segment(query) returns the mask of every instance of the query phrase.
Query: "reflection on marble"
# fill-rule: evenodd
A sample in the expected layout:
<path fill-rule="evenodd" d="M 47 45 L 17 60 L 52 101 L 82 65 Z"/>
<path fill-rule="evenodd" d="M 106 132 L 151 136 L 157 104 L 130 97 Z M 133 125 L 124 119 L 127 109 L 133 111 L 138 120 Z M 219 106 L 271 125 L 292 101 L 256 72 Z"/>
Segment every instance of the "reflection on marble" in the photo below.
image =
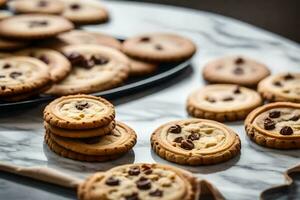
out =
<path fill-rule="evenodd" d="M 193 39 L 199 47 L 199 51 L 192 61 L 193 69 L 192 73 L 184 73 L 170 82 L 130 96 L 112 100 L 116 105 L 117 119 L 126 123 L 137 131 L 138 141 L 133 150 L 118 160 L 104 163 L 84 163 L 62 158 L 51 152 L 43 142 L 44 131 L 42 121 L 42 105 L 20 111 L 0 112 L 0 161 L 22 166 L 43 166 L 56 169 L 80 177 L 84 177 L 96 170 L 105 170 L 120 164 L 136 162 L 156 162 L 174 165 L 189 170 L 198 176 L 208 180 L 218 187 L 227 199 L 234 200 L 250 200 L 257 199 L 261 191 L 271 186 L 283 183 L 282 172 L 299 162 L 300 150 L 286 151 L 273 150 L 261 147 L 248 140 L 243 127 L 243 122 L 228 123 L 240 136 L 242 143 L 241 155 L 225 163 L 211 166 L 192 167 L 175 165 L 162 159 L 151 151 L 149 138 L 153 130 L 163 123 L 174 120 L 188 117 L 185 110 L 185 102 L 189 92 L 205 84 L 200 75 L 203 65 L 208 61 L 217 57 L 232 54 L 242 54 L 255 58 L 268 65 L 274 73 L 286 71 L 300 72 L 300 47 L 296 44 L 272 34 L 243 23 L 230 19 L 209 13 L 163 6 L 152 6 L 145 4 L 108 1 L 107 6 L 112 14 L 112 20 L 109 24 L 96 26 L 87 26 L 89 30 L 106 32 L 118 36 L 129 36 L 143 32 L 153 32 L 162 31 L 179 33 Z"/>

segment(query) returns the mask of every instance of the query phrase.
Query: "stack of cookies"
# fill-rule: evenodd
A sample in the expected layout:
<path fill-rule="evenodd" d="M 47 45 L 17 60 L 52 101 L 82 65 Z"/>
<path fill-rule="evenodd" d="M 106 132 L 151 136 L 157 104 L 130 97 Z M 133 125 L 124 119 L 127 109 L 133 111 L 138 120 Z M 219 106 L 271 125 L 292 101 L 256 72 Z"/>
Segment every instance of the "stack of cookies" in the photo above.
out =
<path fill-rule="evenodd" d="M 120 122 L 115 122 L 115 113 L 114 106 L 109 102 L 103 98 L 87 95 L 71 95 L 56 99 L 47 106 L 44 111 L 44 123 L 46 131 L 45 137 L 45 141 L 52 151 L 64 157 L 82 161 L 104 161 L 117 158 L 129 151 L 135 145 L 137 136 L 131 128 Z"/>

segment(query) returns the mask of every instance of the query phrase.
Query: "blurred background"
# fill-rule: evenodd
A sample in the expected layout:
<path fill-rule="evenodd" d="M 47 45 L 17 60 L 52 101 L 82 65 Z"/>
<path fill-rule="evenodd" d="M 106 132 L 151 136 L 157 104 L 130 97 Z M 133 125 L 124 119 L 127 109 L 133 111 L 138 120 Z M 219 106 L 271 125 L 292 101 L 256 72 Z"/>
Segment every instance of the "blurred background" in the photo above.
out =
<path fill-rule="evenodd" d="M 142 1 L 146 2 L 150 2 L 185 7 L 217 13 L 223 15 L 235 18 L 243 21 L 257 26 L 278 34 L 300 43 L 300 0 L 142 0 Z M 134 0 L 140 2 L 141 0 Z"/>

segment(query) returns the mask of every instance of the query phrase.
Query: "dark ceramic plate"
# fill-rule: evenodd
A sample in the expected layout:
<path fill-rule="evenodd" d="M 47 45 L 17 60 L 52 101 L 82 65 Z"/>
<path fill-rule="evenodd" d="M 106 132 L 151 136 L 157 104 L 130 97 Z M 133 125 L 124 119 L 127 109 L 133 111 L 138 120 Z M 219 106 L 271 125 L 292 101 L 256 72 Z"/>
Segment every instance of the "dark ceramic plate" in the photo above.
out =
<path fill-rule="evenodd" d="M 162 64 L 159 66 L 159 70 L 155 73 L 151 75 L 137 78 L 129 78 L 122 86 L 118 87 L 108 90 L 96 93 L 92 93 L 92 95 L 105 97 L 109 99 L 114 98 L 118 96 L 124 96 L 130 93 L 136 92 L 138 91 L 154 85 L 164 80 L 169 79 L 182 71 L 188 67 L 191 61 L 189 60 L 183 62 L 177 63 L 172 63 Z M 0 101 L 0 108 L 13 108 L 17 106 L 28 105 L 32 105 L 49 101 L 56 98 L 52 96 L 40 95 L 33 98 L 26 100 L 15 102 L 6 102 Z"/>

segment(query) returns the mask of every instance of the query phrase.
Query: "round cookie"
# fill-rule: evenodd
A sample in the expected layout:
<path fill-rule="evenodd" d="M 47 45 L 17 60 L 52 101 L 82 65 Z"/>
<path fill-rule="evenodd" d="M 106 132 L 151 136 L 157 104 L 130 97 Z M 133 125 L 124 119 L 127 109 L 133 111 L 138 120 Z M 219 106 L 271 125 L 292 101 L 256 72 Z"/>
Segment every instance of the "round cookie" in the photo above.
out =
<path fill-rule="evenodd" d="M 81 154 L 90 155 L 102 156 L 119 154 L 123 154 L 127 152 L 132 149 L 136 142 L 137 137 L 135 132 L 131 128 L 124 124 L 116 121 L 116 126 L 110 133 L 103 136 L 90 138 L 84 138 L 78 139 L 61 137 L 53 134 L 50 134 L 51 139 L 64 148 Z"/>
<path fill-rule="evenodd" d="M 194 43 L 188 39 L 178 35 L 165 33 L 154 33 L 150 34 L 146 34 L 126 39 L 123 44 L 122 49 L 125 53 L 131 57 L 142 60 L 153 62 L 172 62 L 181 61 L 190 58 L 196 51 L 196 47 Z"/>
<path fill-rule="evenodd" d="M 267 67 L 263 64 L 249 58 L 242 56 L 228 56 L 226 57 L 220 58 L 212 61 L 207 64 L 206 65 L 203 70 L 203 76 L 206 81 L 213 83 L 225 83 L 236 84 L 245 86 L 250 87 L 255 87 L 259 81 L 268 76 L 270 72 Z"/>
<path fill-rule="evenodd" d="M 5 97 L 5 98 L 9 97 L 13 95 L 18 95 L 33 91 L 41 88 L 45 86 L 50 80 L 50 75 L 48 70 L 48 66 L 42 62 L 34 58 L 26 57 L 15 56 L 11 56 L 6 58 L 0 59 L 0 98 Z"/>
<path fill-rule="evenodd" d="M 70 129 L 87 129 L 98 128 L 107 125 L 112 122 L 115 116 L 115 111 L 113 105 L 109 102 L 101 97 L 97 97 L 89 95 L 69 95 L 56 99 L 46 106 L 44 113 L 44 120 L 51 125 L 61 128 Z"/>
<path fill-rule="evenodd" d="M 54 85 L 50 90 L 46 92 L 47 94 L 58 95 L 56 96 L 62 95 L 84 93 L 90 93 L 102 91 L 113 88 L 117 86 L 122 84 L 127 78 L 129 74 L 129 61 L 127 57 L 116 49 L 111 48 L 103 46 L 95 45 L 72 45 L 64 48 L 63 50 L 64 54 L 68 57 L 73 67 L 71 72 L 63 81 L 59 83 Z"/>
<path fill-rule="evenodd" d="M 258 85 L 258 89 L 259 93 L 263 96 L 263 98 L 269 101 L 287 101 L 291 102 L 300 103 L 300 73 L 283 73 L 285 74 L 280 74 L 272 75 L 262 80 Z"/>
<path fill-rule="evenodd" d="M 214 164 L 226 161 L 237 155 L 240 152 L 241 144 L 239 136 L 226 126 L 220 123 L 214 121 L 201 119 L 188 119 L 168 123 L 161 126 L 155 130 L 151 137 L 151 144 L 154 151 L 161 157 L 169 161 L 180 164 L 195 165 L 203 165 Z"/>
<path fill-rule="evenodd" d="M 115 127 L 115 121 L 113 120 L 112 122 L 105 126 L 97 128 L 92 129 L 80 130 L 72 130 L 60 128 L 53 126 L 52 126 L 46 122 L 44 122 L 44 128 L 53 134 L 56 135 L 63 137 L 74 138 L 87 138 L 91 137 L 102 136 L 110 133 Z"/>
<path fill-rule="evenodd" d="M 19 41 L 9 40 L 4 38 L 0 38 L 0 51 L 9 51 L 19 49 L 24 47 L 28 44 L 27 42 Z"/>
<path fill-rule="evenodd" d="M 17 52 L 18 55 L 34 57 L 42 61 L 49 66 L 49 71 L 53 82 L 58 82 L 62 80 L 68 75 L 71 70 L 71 65 L 67 58 L 65 56 L 58 52 L 54 50 L 43 48 L 30 48 Z"/>
<path fill-rule="evenodd" d="M 78 198 L 81 200 L 104 199 L 109 200 L 118 200 L 123 199 L 127 200 L 132 199 L 154 199 L 181 200 L 194 200 L 199 193 L 198 183 L 191 173 L 174 167 L 158 164 L 150 164 L 140 163 L 138 164 L 132 164 L 115 167 L 103 173 L 99 172 L 93 175 L 80 185 L 78 192 Z"/>
<path fill-rule="evenodd" d="M 248 136 L 255 142 L 260 145 L 272 148 L 281 149 L 300 149 L 300 104 L 285 102 L 278 102 L 276 103 L 266 104 L 266 105 L 259 107 L 251 112 L 247 117 L 245 121 L 245 128 Z"/>
<path fill-rule="evenodd" d="M 87 0 L 62 0 L 62 1 L 65 5 L 65 9 L 62 15 L 66 18 L 73 22 L 75 24 L 81 25 L 86 24 L 94 24 L 103 23 L 109 20 L 109 16 L 108 12 L 99 1 Z"/>
<path fill-rule="evenodd" d="M 50 15 L 42 14 L 26 14 L 22 15 L 19 15 L 7 18 L 0 21 L 0 35 L 4 37 L 21 40 L 29 40 L 47 38 L 55 36 L 60 33 L 68 31 L 73 29 L 73 24 L 64 18 L 59 16 Z"/>
<path fill-rule="evenodd" d="M 63 12 L 64 8 L 64 4 L 58 0 L 14 0 L 9 3 L 9 8 L 15 12 L 18 13 L 23 13 L 27 14 L 27 13 L 31 14 L 32 13 L 51 14 L 59 14 Z"/>
<path fill-rule="evenodd" d="M 259 94 L 255 91 L 247 88 L 229 84 L 217 84 L 213 85 L 208 85 L 191 93 L 187 100 L 187 112 L 193 117 L 210 119 L 220 121 L 234 121 L 244 119 L 247 115 L 251 111 L 262 104 L 262 100 Z"/>
<path fill-rule="evenodd" d="M 61 156 L 74 160 L 84 161 L 91 162 L 102 162 L 116 159 L 122 156 L 117 154 L 109 156 L 96 156 L 86 155 L 78 153 L 68 150 L 54 142 L 49 135 L 50 135 L 50 133 L 46 133 L 45 136 L 45 142 L 52 151 Z"/>
<path fill-rule="evenodd" d="M 143 76 L 153 74 L 158 68 L 158 64 L 156 63 L 152 63 L 138 60 L 131 58 L 129 58 L 130 62 L 130 76 Z"/>

